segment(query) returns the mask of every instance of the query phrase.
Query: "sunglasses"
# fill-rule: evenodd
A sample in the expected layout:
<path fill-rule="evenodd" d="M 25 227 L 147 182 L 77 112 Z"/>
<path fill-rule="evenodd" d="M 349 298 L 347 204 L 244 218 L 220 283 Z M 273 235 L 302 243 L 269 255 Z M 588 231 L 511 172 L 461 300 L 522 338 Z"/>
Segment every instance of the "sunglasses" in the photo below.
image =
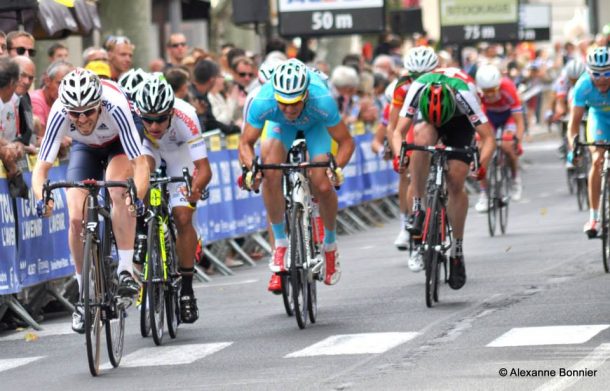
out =
<path fill-rule="evenodd" d="M 610 69 L 609 71 L 601 72 L 596 72 L 594 71 L 590 72 L 591 76 L 595 79 L 604 78 L 610 78 Z"/>
<path fill-rule="evenodd" d="M 239 72 L 238 75 L 241 77 L 250 77 L 250 78 L 254 77 L 254 74 L 252 73 L 243 72 Z"/>
<path fill-rule="evenodd" d="M 167 115 L 163 115 L 156 117 L 147 117 L 143 116 L 141 117 L 143 121 L 149 124 L 153 123 L 157 123 L 159 124 L 163 123 L 168 120 L 171 116 L 171 114 L 165 114 Z"/>
<path fill-rule="evenodd" d="M 68 110 L 68 113 L 70 117 L 74 119 L 78 119 L 82 113 L 85 117 L 89 117 L 93 115 L 99 108 L 99 106 L 95 106 L 97 107 L 90 108 L 82 111 L 78 111 Z"/>
<path fill-rule="evenodd" d="M 172 48 L 184 47 L 187 46 L 186 42 L 180 42 L 178 43 L 173 43 L 169 45 Z"/>
<path fill-rule="evenodd" d="M 35 57 L 36 53 L 36 49 L 30 49 L 23 47 L 15 47 L 14 49 L 18 55 L 23 55 L 27 52 L 29 57 Z"/>

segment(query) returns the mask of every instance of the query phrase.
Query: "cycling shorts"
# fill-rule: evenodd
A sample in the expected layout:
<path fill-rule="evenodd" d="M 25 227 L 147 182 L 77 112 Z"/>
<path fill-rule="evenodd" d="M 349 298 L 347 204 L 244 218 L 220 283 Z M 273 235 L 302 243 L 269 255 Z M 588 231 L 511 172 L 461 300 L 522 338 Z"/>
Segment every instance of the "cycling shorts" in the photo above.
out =
<path fill-rule="evenodd" d="M 504 128 L 504 133 L 512 133 L 516 132 L 516 123 L 512 112 L 509 110 L 504 112 L 492 112 L 488 111 L 486 114 L 490 122 L 495 129 L 502 127 Z"/>
<path fill-rule="evenodd" d="M 147 144 L 144 144 L 144 154 L 153 157 L 157 168 L 161 166 L 162 160 L 164 160 L 166 166 L 165 171 L 167 176 L 172 176 L 183 177 L 182 168 L 187 167 L 192 176 L 195 169 L 187 144 L 183 144 L 184 148 L 180 148 L 170 151 L 161 151 L 157 149 L 149 148 Z M 180 190 L 185 186 L 181 181 L 180 183 L 169 183 L 167 186 L 168 192 L 170 196 L 170 206 L 172 209 L 180 206 L 191 207 L 189 202 L 186 199 Z"/>
<path fill-rule="evenodd" d="M 603 141 L 610 142 L 610 128 L 604 126 L 604 121 L 600 121 L 590 110 L 587 117 L 586 126 L 586 134 L 588 142 L 599 142 Z"/>
<path fill-rule="evenodd" d="M 445 146 L 449 146 L 457 148 L 464 148 L 472 146 L 475 130 L 466 115 L 459 115 L 453 117 L 446 123 L 437 129 L 439 138 Z M 472 163 L 472 158 L 462 154 L 450 153 L 448 155 L 448 160 L 460 160 L 467 164 Z"/>
<path fill-rule="evenodd" d="M 320 125 L 316 127 L 303 131 L 310 157 L 312 159 L 320 155 L 325 155 L 332 151 L 332 139 L 326 127 Z M 281 141 L 286 151 L 288 151 L 296 137 L 298 130 L 297 128 L 289 125 L 283 125 L 273 122 L 267 122 L 266 131 L 266 139 L 276 139 Z"/>
<path fill-rule="evenodd" d="M 125 155 L 125 152 L 118 136 L 108 144 L 100 147 L 94 147 L 77 141 L 73 141 L 70 152 L 69 160 L 66 177 L 66 181 L 80 181 L 88 179 L 104 180 L 103 176 L 105 168 L 110 161 L 116 156 Z"/>

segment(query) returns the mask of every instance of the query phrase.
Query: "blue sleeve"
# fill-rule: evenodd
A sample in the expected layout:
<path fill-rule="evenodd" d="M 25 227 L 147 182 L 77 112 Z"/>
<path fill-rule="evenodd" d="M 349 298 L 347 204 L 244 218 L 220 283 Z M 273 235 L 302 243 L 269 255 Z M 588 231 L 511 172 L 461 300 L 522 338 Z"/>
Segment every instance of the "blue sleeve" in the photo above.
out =
<path fill-rule="evenodd" d="M 573 97 L 574 95 L 573 105 L 579 107 L 585 107 L 586 105 L 586 91 L 587 89 L 584 82 L 583 83 L 584 79 L 580 79 L 576 84 L 573 90 Z"/>
<path fill-rule="evenodd" d="M 330 94 L 319 98 L 318 102 L 319 106 L 322 110 L 326 114 L 323 120 L 324 126 L 329 127 L 333 127 L 337 125 L 341 120 L 341 116 L 339 112 L 337 104 L 334 98 Z"/>
<path fill-rule="evenodd" d="M 258 129 L 262 129 L 264 125 L 265 120 L 264 115 L 262 115 L 265 111 L 265 102 L 255 98 L 246 103 L 250 106 L 244 107 L 244 110 L 247 114 L 247 123 L 254 127 Z"/>

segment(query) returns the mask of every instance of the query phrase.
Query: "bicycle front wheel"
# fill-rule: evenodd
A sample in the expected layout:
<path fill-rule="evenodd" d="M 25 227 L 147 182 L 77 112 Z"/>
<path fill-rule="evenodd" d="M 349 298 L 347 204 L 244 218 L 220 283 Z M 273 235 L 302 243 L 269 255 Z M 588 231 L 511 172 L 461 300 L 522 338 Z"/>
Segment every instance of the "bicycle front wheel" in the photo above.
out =
<path fill-rule="evenodd" d="M 147 287 L 147 301 L 150 317 L 150 324 L 153 338 L 155 345 L 161 345 L 163 339 L 165 298 L 163 283 L 164 279 L 163 272 L 163 257 L 160 241 L 164 239 L 161 235 L 160 228 L 156 219 L 152 219 L 149 223 L 148 228 L 147 255 L 147 266 L 148 270 L 146 283 Z"/>
<path fill-rule="evenodd" d="M 105 324 L 107 348 L 110 362 L 115 368 L 119 366 L 123 353 L 125 322 L 125 310 L 127 303 L 117 294 L 118 286 L 117 264 L 111 256 L 112 249 L 115 245 L 111 227 L 109 223 L 104 229 L 102 261 L 106 283 L 106 303 L 110 305 L 105 306 Z"/>
<path fill-rule="evenodd" d="M 172 339 L 176 338 L 178 327 L 180 320 L 179 299 L 181 284 L 181 278 L 177 271 L 177 266 L 178 258 L 176 253 L 175 238 L 173 228 L 173 224 L 170 224 L 171 229 L 168 242 L 166 243 L 167 265 L 170 283 L 167 286 L 165 293 L 165 308 L 169 335 Z"/>
<path fill-rule="evenodd" d="M 438 199 L 434 197 L 426 213 L 426 218 L 428 222 L 426 229 L 426 237 L 423 245 L 424 251 L 425 277 L 425 289 L 426 307 L 431 308 L 438 300 L 438 293 L 439 271 L 438 267 L 439 255 L 437 247 L 440 243 L 439 236 L 439 217 L 436 211 L 438 207 Z"/>
<path fill-rule="evenodd" d="M 308 313 L 308 301 L 307 260 L 305 249 L 303 230 L 303 208 L 298 204 L 294 204 L 291 212 L 290 237 L 290 256 L 291 260 L 290 267 L 290 278 L 291 282 L 295 316 L 300 329 L 306 328 Z"/>
<path fill-rule="evenodd" d="M 497 160 L 494 156 L 489 165 L 488 174 L 488 186 L 487 191 L 488 199 L 488 210 L 487 212 L 488 228 L 490 236 L 493 237 L 495 233 L 497 222 L 498 192 L 499 194 L 498 188 L 499 184 L 498 183 L 499 176 L 498 169 Z"/>
<path fill-rule="evenodd" d="M 282 295 L 284 307 L 287 315 L 290 317 L 294 315 L 294 303 L 293 299 L 292 294 L 291 280 L 289 274 L 281 274 L 280 277 L 281 279 Z"/>
<path fill-rule="evenodd" d="M 601 207 L 602 211 L 601 216 L 602 250 L 602 255 L 604 270 L 606 273 L 610 273 L 610 267 L 609 263 L 610 255 L 610 216 L 610 190 L 608 180 L 608 175 L 604 174 L 602 177 L 602 203 Z"/>
<path fill-rule="evenodd" d="M 500 169 L 500 179 L 498 185 L 497 204 L 498 202 L 498 211 L 500 226 L 500 230 L 502 234 L 505 234 L 506 232 L 508 222 L 510 199 L 511 191 L 510 170 L 506 162 L 506 156 L 504 156 L 504 163 Z"/>
<path fill-rule="evenodd" d="M 85 240 L 82 280 L 83 284 L 83 293 L 84 321 L 88 362 L 90 371 L 93 376 L 99 375 L 100 371 L 100 356 L 101 338 L 103 331 L 104 323 L 102 319 L 102 307 L 104 295 L 104 288 L 102 282 L 99 258 L 99 252 L 97 243 L 93 233 L 87 232 Z"/>

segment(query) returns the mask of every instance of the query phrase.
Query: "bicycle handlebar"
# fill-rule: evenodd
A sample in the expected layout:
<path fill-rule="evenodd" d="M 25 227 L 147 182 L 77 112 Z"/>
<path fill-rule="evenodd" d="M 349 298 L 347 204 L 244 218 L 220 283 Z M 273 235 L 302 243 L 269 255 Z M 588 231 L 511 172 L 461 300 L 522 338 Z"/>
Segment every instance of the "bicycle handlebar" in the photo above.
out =
<path fill-rule="evenodd" d="M 399 158 L 402 162 L 408 151 L 414 150 L 431 153 L 432 154 L 439 154 L 437 153 L 445 154 L 452 153 L 462 155 L 473 158 L 474 164 L 474 171 L 477 172 L 479 165 L 479 159 L 478 150 L 476 147 L 472 147 L 460 148 L 442 145 L 425 146 L 423 145 L 410 144 L 403 140 L 401 147 Z"/>
<path fill-rule="evenodd" d="M 175 183 L 184 183 L 187 191 L 187 198 L 192 194 L 192 186 L 191 188 L 192 178 L 188 168 L 183 166 L 182 173 L 183 175 L 179 177 L 166 176 L 162 177 L 151 177 L 148 182 L 153 186 L 162 184 Z M 200 200 L 205 200 L 209 198 L 209 190 L 206 188 L 201 191 L 201 195 Z"/>
<path fill-rule="evenodd" d="M 107 188 L 112 188 L 121 187 L 127 189 L 128 191 L 133 205 L 135 201 L 137 192 L 136 186 L 132 178 L 129 178 L 125 181 L 100 181 L 92 179 L 88 179 L 80 181 L 59 181 L 51 183 L 48 179 L 43 186 L 43 199 L 45 204 L 52 200 L 52 191 L 59 188 L 80 188 L 88 190 L 91 193 L 94 189 Z"/>

